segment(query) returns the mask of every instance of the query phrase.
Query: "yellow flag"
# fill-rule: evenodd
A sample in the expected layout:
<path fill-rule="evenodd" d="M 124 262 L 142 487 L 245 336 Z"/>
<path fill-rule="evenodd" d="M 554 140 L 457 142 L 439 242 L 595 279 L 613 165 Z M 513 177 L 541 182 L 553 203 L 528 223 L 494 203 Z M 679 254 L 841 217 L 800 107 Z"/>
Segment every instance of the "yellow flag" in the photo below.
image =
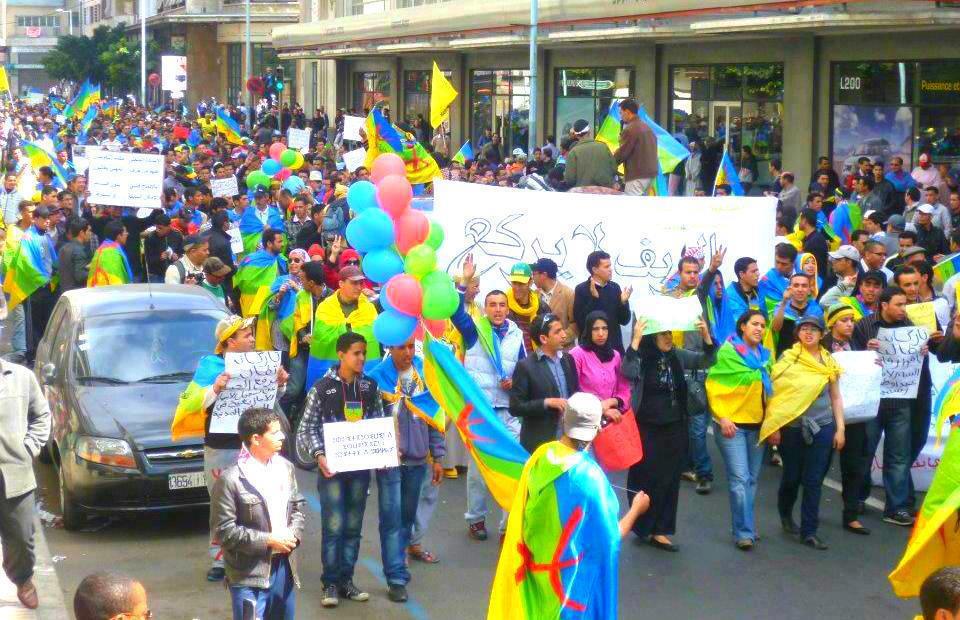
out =
<path fill-rule="evenodd" d="M 457 91 L 453 87 L 440 70 L 436 62 L 434 62 L 432 72 L 430 102 L 430 118 L 431 126 L 435 129 L 440 126 L 447 114 L 448 109 L 458 95 Z"/>
<path fill-rule="evenodd" d="M 5 67 L 0 66 L 0 92 L 9 92 L 10 90 L 8 78 L 7 73 Z"/>

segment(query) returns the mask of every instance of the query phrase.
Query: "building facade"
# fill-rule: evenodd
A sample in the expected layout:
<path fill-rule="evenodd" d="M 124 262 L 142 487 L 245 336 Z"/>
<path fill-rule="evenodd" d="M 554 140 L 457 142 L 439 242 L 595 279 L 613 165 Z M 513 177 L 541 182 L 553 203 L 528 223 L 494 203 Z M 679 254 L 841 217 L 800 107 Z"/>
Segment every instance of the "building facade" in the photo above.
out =
<path fill-rule="evenodd" d="M 897 154 L 914 163 L 922 150 L 931 152 L 935 161 L 960 162 L 960 47 L 954 41 L 960 21 L 960 3 L 907 0 L 903 2 L 804 0 L 789 2 L 776 0 L 539 0 L 539 31 L 536 70 L 537 119 L 530 119 L 529 2 L 448 0 L 336 0 L 318 10 L 304 10 L 301 24 L 274 28 L 273 42 L 281 57 L 298 60 L 300 75 L 322 74 L 326 79 L 308 80 L 300 98 L 308 111 L 318 101 L 359 112 L 385 100 L 396 119 L 429 118 L 430 69 L 435 60 L 461 94 L 450 113 L 453 148 L 469 138 L 476 144 L 486 132 L 499 133 L 508 147 L 526 148 L 530 121 L 536 122 L 540 144 L 548 136 L 561 137 L 579 117 L 599 127 L 612 100 L 632 95 L 666 128 L 684 139 L 712 137 L 725 142 L 735 155 L 748 146 L 759 161 L 760 187 L 768 178 L 766 163 L 778 157 L 805 187 L 819 155 L 830 155 L 841 172 L 862 155 L 885 161 Z"/>
<path fill-rule="evenodd" d="M 0 61 L 6 66 L 13 93 L 23 95 L 32 90 L 45 93 L 54 82 L 46 73 L 41 62 L 44 55 L 55 47 L 59 35 L 81 32 L 81 15 L 75 3 L 71 7 L 62 0 L 4 0 L 0 7 L 0 20 L 2 24 L 2 42 L 0 46 Z"/>

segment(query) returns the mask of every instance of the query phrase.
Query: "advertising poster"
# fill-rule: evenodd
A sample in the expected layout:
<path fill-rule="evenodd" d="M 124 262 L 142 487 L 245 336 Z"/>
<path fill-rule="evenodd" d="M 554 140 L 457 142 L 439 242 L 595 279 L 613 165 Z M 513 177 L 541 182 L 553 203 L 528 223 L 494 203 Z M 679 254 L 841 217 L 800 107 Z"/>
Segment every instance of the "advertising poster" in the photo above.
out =
<path fill-rule="evenodd" d="M 176 92 L 185 92 L 187 89 L 187 79 L 186 56 L 161 56 L 161 86 L 162 90 Z"/>
<path fill-rule="evenodd" d="M 903 157 L 906 170 L 911 168 L 913 113 L 909 106 L 833 105 L 833 114 L 832 158 L 837 173 L 842 181 L 856 169 L 858 159 L 865 156 L 874 161 L 880 160 L 887 164 L 893 156 Z"/>

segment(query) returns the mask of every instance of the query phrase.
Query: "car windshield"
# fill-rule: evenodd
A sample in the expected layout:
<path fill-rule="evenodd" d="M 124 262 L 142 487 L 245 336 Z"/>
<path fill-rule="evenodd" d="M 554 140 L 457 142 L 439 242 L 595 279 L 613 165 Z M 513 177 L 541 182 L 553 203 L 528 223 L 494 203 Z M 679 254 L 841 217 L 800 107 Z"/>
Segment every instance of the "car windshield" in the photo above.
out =
<path fill-rule="evenodd" d="M 180 311 L 120 314 L 89 318 L 84 321 L 76 343 L 74 362 L 74 370 L 78 380 L 95 381 L 111 384 L 119 384 L 151 381 L 155 382 L 189 380 L 202 356 L 213 352 L 215 327 L 218 321 L 225 316 L 222 312 L 212 311 Z"/>

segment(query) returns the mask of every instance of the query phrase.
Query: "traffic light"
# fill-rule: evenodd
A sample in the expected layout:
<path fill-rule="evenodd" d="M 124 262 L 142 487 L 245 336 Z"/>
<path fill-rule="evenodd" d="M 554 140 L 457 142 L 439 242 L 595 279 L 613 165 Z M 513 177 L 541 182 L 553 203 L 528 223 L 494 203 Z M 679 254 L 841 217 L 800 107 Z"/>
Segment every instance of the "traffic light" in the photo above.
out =
<path fill-rule="evenodd" d="M 281 66 L 277 66 L 275 73 L 275 88 L 278 93 L 282 92 L 284 88 L 284 68 Z"/>

